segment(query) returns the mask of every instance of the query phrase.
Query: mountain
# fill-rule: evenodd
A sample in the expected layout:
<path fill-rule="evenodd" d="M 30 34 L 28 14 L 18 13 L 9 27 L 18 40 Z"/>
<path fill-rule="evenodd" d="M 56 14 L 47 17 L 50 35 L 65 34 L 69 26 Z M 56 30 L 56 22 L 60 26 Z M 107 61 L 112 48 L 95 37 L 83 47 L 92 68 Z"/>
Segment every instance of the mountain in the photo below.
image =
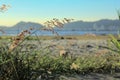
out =
<path fill-rule="evenodd" d="M 102 20 L 90 22 L 82 21 L 76 21 L 68 23 L 65 24 L 63 28 L 60 29 L 55 27 L 54 29 L 57 30 L 82 30 L 91 31 L 89 30 L 102 31 L 106 30 L 109 31 L 120 30 L 120 20 L 116 20 L 102 19 Z M 44 27 L 41 25 L 42 24 L 31 22 L 24 22 L 22 21 L 13 26 L 9 27 L 4 26 L 0 26 L 0 29 L 7 30 L 24 30 L 28 29 L 32 27 L 35 29 L 39 29 Z"/>
<path fill-rule="evenodd" d="M 33 22 L 26 22 L 22 21 L 10 27 L 9 25 L 9 27 L 5 26 L 0 26 L 0 29 L 5 30 L 17 30 L 21 31 L 22 30 L 26 30 L 32 28 L 34 28 L 34 30 L 39 29 L 43 27 L 41 24 Z"/>
<path fill-rule="evenodd" d="M 24 22 L 22 21 L 20 22 L 15 25 L 11 27 L 7 28 L 7 30 L 21 30 L 19 31 L 24 30 L 26 30 L 32 28 L 36 29 L 34 30 L 39 29 L 43 27 L 41 24 L 32 22 Z"/>
<path fill-rule="evenodd" d="M 73 22 L 65 24 L 63 28 L 62 29 L 54 28 L 57 30 L 94 30 L 101 31 L 108 30 L 109 31 L 116 30 L 120 29 L 120 21 L 118 20 L 113 20 L 103 19 L 101 20 L 92 22 L 78 21 Z"/>

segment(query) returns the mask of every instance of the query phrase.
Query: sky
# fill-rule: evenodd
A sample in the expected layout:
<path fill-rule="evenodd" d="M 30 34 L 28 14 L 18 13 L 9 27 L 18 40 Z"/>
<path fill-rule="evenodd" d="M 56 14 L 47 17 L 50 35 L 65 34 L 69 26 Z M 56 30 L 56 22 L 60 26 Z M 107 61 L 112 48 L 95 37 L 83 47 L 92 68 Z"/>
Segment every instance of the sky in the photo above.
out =
<path fill-rule="evenodd" d="M 120 0 L 0 0 L 0 5 L 4 4 L 8 4 L 11 5 L 11 8 L 7 9 L 9 10 L 3 13 L 0 13 L 0 25 L 12 26 L 21 21 L 24 21 L 29 22 L 27 21 L 33 22 L 42 23 L 48 20 L 50 20 L 54 18 L 62 19 L 65 18 L 72 18 L 76 20 L 90 21 L 94 21 L 102 19 L 118 19 L 117 12 L 117 10 L 120 10 L 120 4 L 119 6 Z"/>

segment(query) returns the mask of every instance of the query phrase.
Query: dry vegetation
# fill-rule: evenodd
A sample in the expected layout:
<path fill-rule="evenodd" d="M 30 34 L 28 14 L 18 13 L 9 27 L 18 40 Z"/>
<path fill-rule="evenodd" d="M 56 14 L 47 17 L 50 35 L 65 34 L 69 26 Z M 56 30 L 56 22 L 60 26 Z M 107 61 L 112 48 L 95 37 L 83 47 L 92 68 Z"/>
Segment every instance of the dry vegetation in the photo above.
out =
<path fill-rule="evenodd" d="M 0 7 L 0 12 L 4 12 L 8 10 L 9 7 L 10 9 L 10 5 L 2 4 Z"/>

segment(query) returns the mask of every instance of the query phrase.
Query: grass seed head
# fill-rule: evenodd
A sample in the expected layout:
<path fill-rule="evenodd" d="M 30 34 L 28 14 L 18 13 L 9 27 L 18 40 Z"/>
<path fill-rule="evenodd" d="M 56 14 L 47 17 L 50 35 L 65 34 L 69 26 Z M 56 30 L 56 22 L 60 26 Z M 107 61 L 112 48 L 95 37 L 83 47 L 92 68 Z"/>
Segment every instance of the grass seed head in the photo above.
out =
<path fill-rule="evenodd" d="M 70 64 L 70 68 L 75 70 L 79 69 L 79 65 L 78 65 L 74 63 L 73 62 L 71 66 Z"/>
<path fill-rule="evenodd" d="M 22 30 L 24 31 L 20 32 L 20 34 L 19 34 L 15 37 L 13 37 L 13 40 L 10 46 L 9 47 L 9 51 L 11 51 L 17 47 L 20 43 L 21 42 L 26 38 L 24 37 L 28 34 L 31 34 L 30 30 Z M 31 28 L 30 27 L 30 29 L 31 29 Z"/>

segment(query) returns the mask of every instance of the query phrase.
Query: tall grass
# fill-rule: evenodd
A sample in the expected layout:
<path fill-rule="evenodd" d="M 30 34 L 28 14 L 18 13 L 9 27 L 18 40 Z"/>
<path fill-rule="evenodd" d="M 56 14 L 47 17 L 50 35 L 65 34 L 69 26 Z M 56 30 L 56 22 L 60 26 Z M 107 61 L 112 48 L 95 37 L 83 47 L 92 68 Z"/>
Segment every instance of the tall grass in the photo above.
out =
<path fill-rule="evenodd" d="M 103 55 L 97 56 L 93 54 L 80 56 L 76 57 L 69 57 L 69 56 L 65 58 L 60 56 L 59 57 L 51 56 L 51 52 L 48 52 L 50 51 L 44 53 L 40 51 L 24 52 L 20 53 L 19 51 L 9 52 L 8 51 L 6 46 L 1 46 L 0 65 L 0 79 L 3 80 L 35 80 L 38 78 L 40 78 L 44 80 L 54 80 L 59 79 L 60 74 L 61 75 L 65 75 L 78 74 L 83 74 L 93 72 L 109 73 L 107 72 L 113 73 L 120 70 L 120 55 L 119 55 L 112 53 L 107 54 Z"/>
<path fill-rule="evenodd" d="M 120 54 L 120 44 L 119 37 L 120 39 L 120 34 L 118 34 L 118 38 L 116 38 L 112 35 L 110 35 L 111 39 L 110 43 L 111 41 L 112 43 L 113 44 L 115 48 L 113 48 L 109 47 L 109 49 L 116 52 Z M 118 10 L 117 12 L 119 20 L 120 20 L 120 11 Z M 115 50 L 114 51 L 114 49 L 115 49 Z"/>
<path fill-rule="evenodd" d="M 0 48 L 0 79 L 3 80 L 35 80 L 39 78 L 39 79 L 48 80 L 59 80 L 59 76 L 61 75 L 65 75 L 78 74 L 84 74 L 92 72 L 110 73 L 112 74 L 113 73 L 120 70 L 120 55 L 112 53 L 105 54 L 103 55 L 97 56 L 94 54 L 92 54 L 74 57 L 70 57 L 71 55 L 64 57 L 60 56 L 56 57 L 57 56 L 51 56 L 52 53 L 47 48 L 43 51 L 42 49 L 36 50 L 30 50 L 26 52 L 22 52 L 20 46 L 19 46 L 13 51 L 9 51 L 9 46 L 6 45 L 9 43 L 3 44 L 5 43 L 1 43 Z M 31 46 L 33 45 L 28 45 Z"/>

